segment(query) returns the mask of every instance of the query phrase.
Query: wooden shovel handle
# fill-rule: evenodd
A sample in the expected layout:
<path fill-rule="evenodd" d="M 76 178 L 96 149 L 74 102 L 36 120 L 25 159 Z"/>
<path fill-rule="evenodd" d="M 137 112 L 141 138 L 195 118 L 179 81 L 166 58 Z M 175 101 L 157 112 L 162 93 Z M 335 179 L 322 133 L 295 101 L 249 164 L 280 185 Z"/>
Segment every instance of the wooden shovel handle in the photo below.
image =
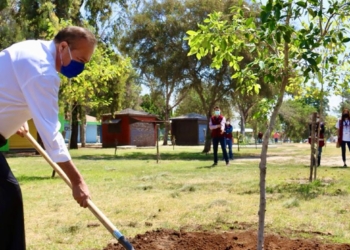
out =
<path fill-rule="evenodd" d="M 88 199 L 88 208 L 113 236 L 118 239 L 119 243 L 123 245 L 125 249 L 129 250 L 133 250 L 134 249 L 131 245 L 112 223 L 99 209 L 91 200 L 92 199 Z M 59 166 L 58 164 L 52 161 L 52 160 L 46 152 L 40 145 L 32 136 L 29 132 L 25 133 L 25 137 L 31 142 L 34 147 L 45 159 L 66 183 L 72 189 L 72 185 L 69 179 L 65 173 Z"/>

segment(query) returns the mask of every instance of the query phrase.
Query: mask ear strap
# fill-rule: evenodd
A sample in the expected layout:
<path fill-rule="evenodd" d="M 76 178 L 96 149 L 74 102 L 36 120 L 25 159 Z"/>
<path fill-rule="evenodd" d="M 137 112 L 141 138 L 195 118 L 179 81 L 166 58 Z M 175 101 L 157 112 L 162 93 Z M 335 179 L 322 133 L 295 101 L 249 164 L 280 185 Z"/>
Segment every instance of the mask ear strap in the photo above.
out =
<path fill-rule="evenodd" d="M 68 45 L 68 50 L 70 57 L 71 61 L 72 59 L 72 55 L 71 54 L 70 47 Z"/>
<path fill-rule="evenodd" d="M 63 66 L 62 56 L 62 52 L 60 50 L 59 52 L 60 59 L 61 63 L 61 66 Z"/>

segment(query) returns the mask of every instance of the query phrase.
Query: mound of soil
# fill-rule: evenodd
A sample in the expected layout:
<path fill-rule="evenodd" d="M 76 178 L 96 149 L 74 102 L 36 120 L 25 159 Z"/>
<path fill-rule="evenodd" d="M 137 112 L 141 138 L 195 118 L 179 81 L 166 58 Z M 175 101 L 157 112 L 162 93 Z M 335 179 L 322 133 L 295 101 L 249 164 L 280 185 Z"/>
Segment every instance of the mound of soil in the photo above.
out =
<path fill-rule="evenodd" d="M 132 239 L 128 239 L 135 249 L 136 250 L 232 250 L 236 249 L 243 250 L 255 250 L 257 247 L 257 230 L 239 231 L 233 231 L 220 233 L 212 232 L 191 232 L 177 231 L 164 229 L 157 230 L 138 235 Z M 350 244 L 326 244 L 316 240 L 296 239 L 289 239 L 282 236 L 271 234 L 265 234 L 264 249 L 267 250 L 321 250 L 350 250 Z M 122 246 L 116 242 L 107 245 L 103 250 L 125 250 Z"/>

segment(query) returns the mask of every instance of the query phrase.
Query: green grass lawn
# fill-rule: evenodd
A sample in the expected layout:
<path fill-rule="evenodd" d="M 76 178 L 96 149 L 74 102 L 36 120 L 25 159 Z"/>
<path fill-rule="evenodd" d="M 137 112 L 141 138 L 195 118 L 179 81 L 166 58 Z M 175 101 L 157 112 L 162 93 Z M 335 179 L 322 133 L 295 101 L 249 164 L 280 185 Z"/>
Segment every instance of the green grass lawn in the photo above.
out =
<path fill-rule="evenodd" d="M 156 149 L 118 149 L 116 156 L 113 149 L 96 149 L 88 148 L 71 151 L 73 159 L 85 178 L 92 194 L 92 200 L 126 237 L 133 237 L 138 234 L 159 228 L 167 228 L 193 230 L 200 228 L 213 230 L 237 227 L 256 228 L 258 222 L 259 194 L 259 163 L 260 149 L 243 147 L 238 151 L 234 148 L 235 160 L 226 168 L 224 161 L 212 168 L 213 158 L 212 154 L 201 154 L 203 146 L 183 147 L 161 146 L 160 151 L 160 162 L 156 163 Z M 308 144 L 283 144 L 270 148 L 268 153 L 266 231 L 285 234 L 289 237 L 310 237 L 307 232 L 318 232 L 318 238 L 334 242 L 350 243 L 350 198 L 350 169 L 340 168 L 342 164 L 340 151 L 332 143 L 323 150 L 322 167 L 318 168 L 318 180 L 312 183 L 308 183 L 310 149 Z M 88 209 L 82 209 L 75 202 L 67 185 L 59 178 L 51 178 L 52 169 L 41 156 L 15 157 L 9 154 L 8 161 L 22 188 L 25 207 L 25 218 L 28 249 L 39 250 L 86 249 L 103 249 L 113 238 Z"/>

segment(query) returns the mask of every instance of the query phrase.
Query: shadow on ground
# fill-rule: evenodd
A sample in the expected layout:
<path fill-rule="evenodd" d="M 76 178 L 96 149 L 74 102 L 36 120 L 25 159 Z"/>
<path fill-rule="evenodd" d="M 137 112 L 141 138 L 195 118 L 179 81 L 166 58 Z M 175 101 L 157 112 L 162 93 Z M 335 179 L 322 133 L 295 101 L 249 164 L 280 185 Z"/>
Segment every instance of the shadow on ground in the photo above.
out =
<path fill-rule="evenodd" d="M 157 160 L 157 156 L 156 152 L 145 153 L 143 152 L 133 152 L 127 153 L 123 152 L 123 154 L 115 154 L 117 155 L 112 154 L 90 155 L 83 155 L 74 157 L 75 159 L 90 160 Z M 212 153 L 205 154 L 205 153 L 198 152 L 192 153 L 194 152 L 181 152 L 171 153 L 165 152 L 167 153 L 159 153 L 159 160 L 191 160 L 204 161 L 213 160 L 213 156 Z M 260 155 L 256 155 L 245 153 L 234 153 L 235 160 L 244 159 L 260 159 Z M 219 158 L 223 156 L 221 152 L 219 154 Z M 278 155 L 270 155 L 267 157 L 273 157 Z"/>
<path fill-rule="evenodd" d="M 35 181 L 40 181 L 54 179 L 48 176 L 47 177 L 37 176 L 26 176 L 22 175 L 17 177 L 16 178 L 19 183 L 23 183 Z"/>

